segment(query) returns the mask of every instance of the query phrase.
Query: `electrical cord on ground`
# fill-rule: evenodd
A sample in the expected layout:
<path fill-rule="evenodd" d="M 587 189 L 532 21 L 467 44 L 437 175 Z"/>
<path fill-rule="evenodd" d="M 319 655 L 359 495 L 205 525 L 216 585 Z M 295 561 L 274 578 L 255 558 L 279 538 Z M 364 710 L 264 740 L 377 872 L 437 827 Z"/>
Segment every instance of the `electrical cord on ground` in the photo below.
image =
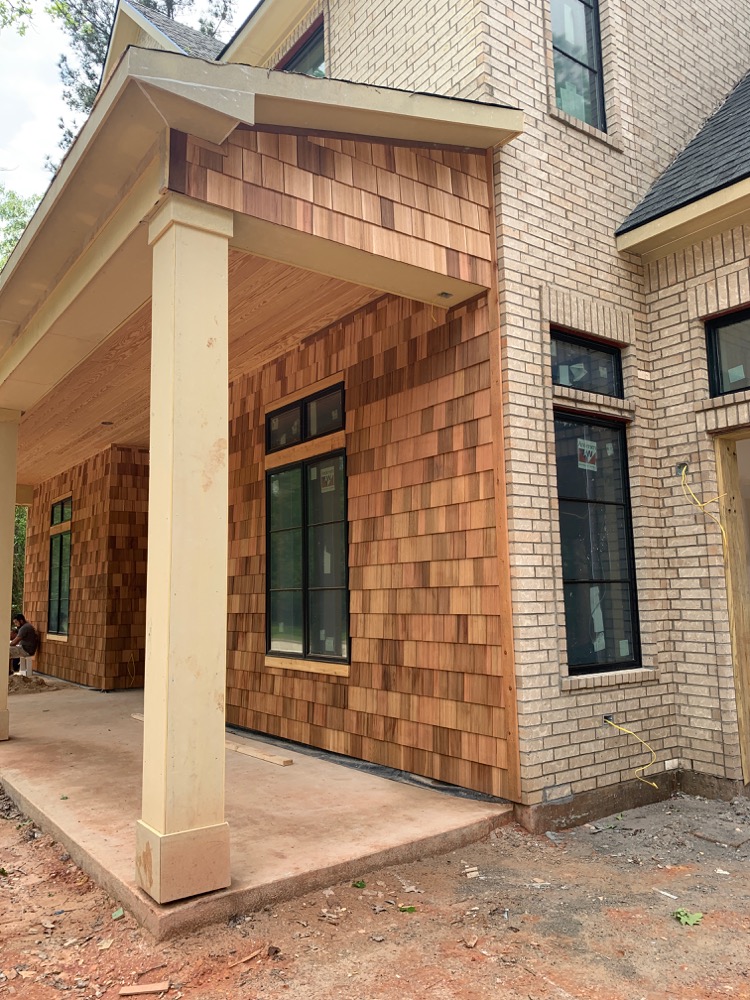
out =
<path fill-rule="evenodd" d="M 681 482 L 684 494 L 689 502 L 717 524 L 721 531 L 724 551 L 727 551 L 728 541 L 725 528 L 719 517 L 714 513 L 706 509 L 709 504 L 715 503 L 726 497 L 725 493 L 706 501 L 700 501 L 690 486 L 687 482 L 687 465 L 684 465 L 681 473 Z"/>
<path fill-rule="evenodd" d="M 635 777 L 640 781 L 656 789 L 659 787 L 657 783 L 644 777 L 640 772 L 644 772 L 650 767 L 654 765 L 657 759 L 657 754 L 650 745 L 631 730 L 625 727 L 616 724 L 610 719 L 603 720 L 613 728 L 627 734 L 632 736 L 647 748 L 652 755 L 652 758 L 650 762 L 635 769 Z"/>

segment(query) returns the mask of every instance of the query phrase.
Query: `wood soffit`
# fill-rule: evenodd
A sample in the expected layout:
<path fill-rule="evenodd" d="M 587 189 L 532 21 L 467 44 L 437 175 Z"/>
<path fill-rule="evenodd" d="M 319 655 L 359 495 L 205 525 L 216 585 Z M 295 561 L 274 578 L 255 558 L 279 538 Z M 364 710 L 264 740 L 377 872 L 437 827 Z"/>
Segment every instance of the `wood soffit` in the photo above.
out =
<path fill-rule="evenodd" d="M 36 485 L 114 444 L 149 448 L 151 310 L 150 299 L 22 418 L 19 431 L 18 482 Z M 301 341 L 381 296 L 381 292 L 236 251 L 230 251 L 229 338 L 230 383 L 288 351 Z"/>

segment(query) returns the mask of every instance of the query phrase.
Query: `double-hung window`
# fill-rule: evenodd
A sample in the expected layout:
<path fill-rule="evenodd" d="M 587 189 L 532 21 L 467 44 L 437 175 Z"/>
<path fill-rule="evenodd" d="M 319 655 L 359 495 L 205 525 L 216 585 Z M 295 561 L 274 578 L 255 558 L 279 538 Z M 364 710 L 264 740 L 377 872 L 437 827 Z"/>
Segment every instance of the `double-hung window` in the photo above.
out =
<path fill-rule="evenodd" d="M 71 543 L 72 498 L 68 497 L 53 504 L 51 510 L 48 615 L 47 631 L 52 635 L 68 636 L 69 623 Z"/>
<path fill-rule="evenodd" d="M 551 0 L 551 15 L 556 106 L 563 112 L 602 131 L 606 130 L 602 76 L 600 34 L 598 10 L 598 0 Z"/>
<path fill-rule="evenodd" d="M 268 414 L 266 421 L 267 453 L 280 463 L 266 472 L 267 534 L 267 653 L 272 656 L 347 663 L 349 659 L 349 629 L 346 488 L 346 462 L 343 447 L 328 450 L 332 444 L 341 444 L 336 434 L 344 429 L 344 406 L 343 385 L 337 385 Z M 289 462 L 278 461 L 289 455 Z"/>

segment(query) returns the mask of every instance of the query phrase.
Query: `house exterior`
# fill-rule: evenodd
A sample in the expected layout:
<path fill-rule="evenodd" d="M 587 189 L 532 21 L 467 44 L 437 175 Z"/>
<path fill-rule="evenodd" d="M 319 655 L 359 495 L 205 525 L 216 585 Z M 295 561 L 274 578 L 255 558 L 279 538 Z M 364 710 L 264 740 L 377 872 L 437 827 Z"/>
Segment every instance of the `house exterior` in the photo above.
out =
<path fill-rule="evenodd" d="M 223 729 L 226 722 L 512 799 L 527 826 L 567 821 L 678 787 L 729 796 L 750 781 L 748 530 L 750 387 L 750 286 L 746 130 L 750 113 L 750 1 L 718 0 L 710 12 L 612 0 L 453 4 L 438 10 L 415 0 L 264 0 L 224 47 L 131 2 L 120 0 L 98 103 L 0 279 L 0 459 L 9 474 L 0 485 L 0 556 L 9 603 L 13 503 L 30 504 L 25 613 L 43 632 L 37 670 L 108 691 L 145 684 L 144 797 L 137 837 L 138 883 L 160 903 L 228 885 L 230 860 L 223 808 Z M 635 774 L 650 756 L 633 734 L 657 754 L 645 786 Z"/>

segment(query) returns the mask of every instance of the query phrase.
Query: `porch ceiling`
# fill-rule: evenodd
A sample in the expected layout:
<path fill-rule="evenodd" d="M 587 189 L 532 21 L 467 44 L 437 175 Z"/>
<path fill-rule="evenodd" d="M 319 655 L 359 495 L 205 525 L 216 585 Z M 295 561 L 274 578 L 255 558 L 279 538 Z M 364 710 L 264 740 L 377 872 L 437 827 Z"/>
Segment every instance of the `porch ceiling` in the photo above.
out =
<path fill-rule="evenodd" d="M 151 306 L 148 299 L 116 331 L 38 403 L 26 412 L 20 424 L 18 482 L 33 485 L 44 481 L 114 443 L 149 448 Z M 234 250 L 230 252 L 229 291 L 230 382 L 264 364 L 330 323 L 380 296 L 382 292 Z"/>

